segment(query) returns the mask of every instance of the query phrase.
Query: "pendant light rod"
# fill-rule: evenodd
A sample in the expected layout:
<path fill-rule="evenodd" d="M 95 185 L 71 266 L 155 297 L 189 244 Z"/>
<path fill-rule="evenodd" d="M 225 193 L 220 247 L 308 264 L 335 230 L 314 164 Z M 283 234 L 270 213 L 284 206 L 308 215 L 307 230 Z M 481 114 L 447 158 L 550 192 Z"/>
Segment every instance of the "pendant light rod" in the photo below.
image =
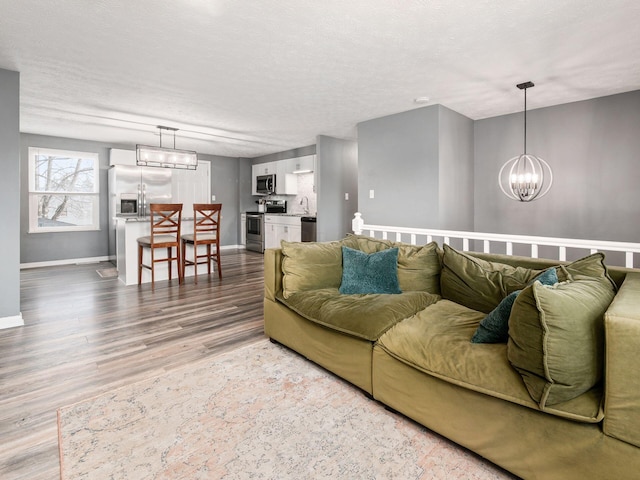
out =
<path fill-rule="evenodd" d="M 524 91 L 524 152 L 525 156 L 527 152 L 527 134 L 526 136 L 527 128 L 527 88 L 531 88 L 535 86 L 533 82 L 530 81 L 515 85 L 520 89 Z"/>

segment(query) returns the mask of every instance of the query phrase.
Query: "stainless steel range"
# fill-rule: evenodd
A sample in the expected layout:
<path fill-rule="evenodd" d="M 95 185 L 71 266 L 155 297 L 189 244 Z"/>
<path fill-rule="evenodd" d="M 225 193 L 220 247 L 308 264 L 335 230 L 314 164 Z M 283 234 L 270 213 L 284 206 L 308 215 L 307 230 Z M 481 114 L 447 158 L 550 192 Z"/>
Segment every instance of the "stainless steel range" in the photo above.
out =
<path fill-rule="evenodd" d="M 287 203 L 285 200 L 266 200 L 264 204 L 264 212 L 246 212 L 246 249 L 262 253 L 264 252 L 264 213 L 286 213 Z"/>

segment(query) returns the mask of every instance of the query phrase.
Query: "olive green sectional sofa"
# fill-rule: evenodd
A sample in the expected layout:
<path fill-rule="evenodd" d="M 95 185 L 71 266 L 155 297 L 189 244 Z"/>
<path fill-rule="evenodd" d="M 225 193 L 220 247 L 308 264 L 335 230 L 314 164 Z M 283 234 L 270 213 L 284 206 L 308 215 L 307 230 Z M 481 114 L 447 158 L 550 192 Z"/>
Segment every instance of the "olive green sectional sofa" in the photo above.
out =
<path fill-rule="evenodd" d="M 270 338 L 285 345 L 355 385 L 380 402 L 525 479 L 640 478 L 640 271 L 605 266 L 603 254 L 594 254 L 570 263 L 503 255 L 460 252 L 445 245 L 442 249 L 434 243 L 417 246 L 358 236 L 350 236 L 338 242 L 294 243 L 282 242 L 282 248 L 265 251 L 265 333 Z M 395 293 L 352 293 L 356 291 L 387 291 Z"/>

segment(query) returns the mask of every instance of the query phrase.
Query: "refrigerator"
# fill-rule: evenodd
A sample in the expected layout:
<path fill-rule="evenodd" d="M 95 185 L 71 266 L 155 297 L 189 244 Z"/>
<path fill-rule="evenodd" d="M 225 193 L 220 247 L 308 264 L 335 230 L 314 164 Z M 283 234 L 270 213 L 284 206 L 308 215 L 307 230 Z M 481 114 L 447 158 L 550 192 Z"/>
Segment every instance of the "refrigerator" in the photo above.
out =
<path fill-rule="evenodd" d="M 154 203 L 172 203 L 172 169 L 140 166 L 114 165 L 109 170 L 110 213 L 112 217 L 123 215 L 138 216 L 144 217 L 149 215 L 149 204 Z M 123 206 L 129 206 L 133 204 L 126 200 L 135 200 L 135 207 L 123 210 Z"/>
<path fill-rule="evenodd" d="M 124 165 L 114 165 L 110 167 L 108 176 L 110 231 L 109 246 L 109 252 L 115 252 L 115 239 L 116 217 L 147 217 L 150 212 L 149 207 L 150 203 L 172 203 L 173 199 L 172 188 L 172 169 L 164 168 Z"/>

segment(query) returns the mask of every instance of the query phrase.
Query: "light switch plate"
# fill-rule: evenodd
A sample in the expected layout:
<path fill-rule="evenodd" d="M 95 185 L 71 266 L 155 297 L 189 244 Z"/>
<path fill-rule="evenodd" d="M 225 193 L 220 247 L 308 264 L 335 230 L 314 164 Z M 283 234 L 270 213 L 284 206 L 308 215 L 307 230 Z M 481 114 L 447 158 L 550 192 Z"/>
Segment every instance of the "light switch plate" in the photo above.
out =
<path fill-rule="evenodd" d="M 370 199 L 374 199 L 374 191 L 375 190 L 371 189 L 369 191 L 369 197 Z"/>
<path fill-rule="evenodd" d="M 349 193 L 345 193 L 345 200 L 349 200 Z"/>

